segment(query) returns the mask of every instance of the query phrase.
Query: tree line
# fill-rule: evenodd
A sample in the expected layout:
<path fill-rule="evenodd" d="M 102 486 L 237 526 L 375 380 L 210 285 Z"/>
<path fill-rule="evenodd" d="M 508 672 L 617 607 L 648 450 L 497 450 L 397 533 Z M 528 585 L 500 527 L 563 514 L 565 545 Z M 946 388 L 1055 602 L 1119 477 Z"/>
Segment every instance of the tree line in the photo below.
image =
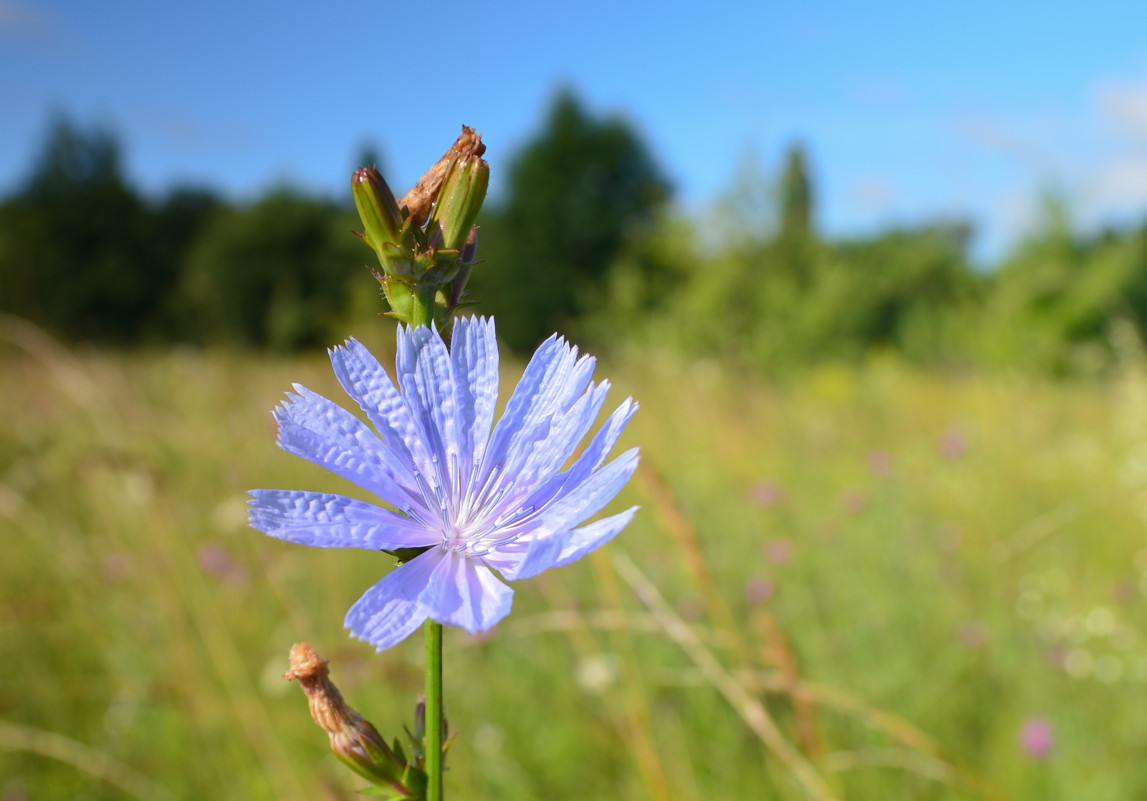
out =
<path fill-rule="evenodd" d="M 1074 230 L 1063 203 L 1048 199 L 1042 224 L 991 269 L 975 269 L 968 258 L 974 229 L 964 220 L 941 220 L 858 238 L 830 239 L 816 231 L 816 195 L 805 150 L 791 146 L 774 176 L 748 164 L 711 213 L 690 220 L 675 209 L 671 184 L 634 128 L 621 118 L 593 115 L 568 91 L 554 99 L 536 136 L 503 162 L 505 191 L 481 213 L 479 264 L 470 284 L 480 312 L 495 314 L 506 344 L 524 353 L 556 329 L 598 349 L 627 344 L 673 348 L 692 356 L 722 356 L 764 370 L 781 371 L 827 360 L 856 360 L 883 349 L 923 364 L 1017 367 L 1052 373 L 1095 371 L 1108 362 L 1110 329 L 1120 320 L 1147 331 L 1147 225 L 1083 236 Z M 347 321 L 383 310 L 368 269 L 373 255 L 349 232 L 359 225 L 348 196 L 341 204 L 283 187 L 247 204 L 234 203 L 207 189 L 177 186 L 158 198 L 145 198 L 124 176 L 121 148 L 114 135 L 57 118 L 24 180 L 0 205 L 0 310 L 26 318 L 67 340 L 127 346 L 180 342 L 288 350 L 326 346 L 344 336 Z"/>

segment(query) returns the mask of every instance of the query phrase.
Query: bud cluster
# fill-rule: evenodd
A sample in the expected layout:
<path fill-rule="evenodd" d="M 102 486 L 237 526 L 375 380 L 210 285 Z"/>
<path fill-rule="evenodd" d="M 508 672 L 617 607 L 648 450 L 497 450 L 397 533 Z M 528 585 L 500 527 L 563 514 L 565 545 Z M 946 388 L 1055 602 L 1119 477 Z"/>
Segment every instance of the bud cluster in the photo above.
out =
<path fill-rule="evenodd" d="M 485 197 L 489 179 L 489 165 L 481 157 L 485 151 L 480 135 L 464 125 L 463 132 L 450 149 L 401 200 L 397 201 L 379 171 L 372 167 L 361 167 L 352 176 L 353 197 L 365 230 L 357 235 L 374 250 L 383 271 L 373 271 L 391 308 L 390 315 L 410 325 L 429 325 L 432 321 L 443 331 L 456 308 L 468 304 L 464 290 L 476 258 L 477 232 L 475 222 Z"/>

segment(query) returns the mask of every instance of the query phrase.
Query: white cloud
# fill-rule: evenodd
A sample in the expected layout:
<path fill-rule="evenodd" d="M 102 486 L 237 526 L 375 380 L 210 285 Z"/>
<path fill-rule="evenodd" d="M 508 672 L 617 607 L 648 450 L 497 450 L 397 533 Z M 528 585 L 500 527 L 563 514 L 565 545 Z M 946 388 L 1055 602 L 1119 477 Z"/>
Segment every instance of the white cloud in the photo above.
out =
<path fill-rule="evenodd" d="M 1142 219 L 1147 212 L 1147 80 L 1135 82 L 1104 81 L 1095 85 L 1092 95 L 1104 144 L 1101 156 L 1087 164 L 1081 172 L 1077 184 L 1084 211 L 1085 221 L 1093 223 Z"/>
<path fill-rule="evenodd" d="M 1117 158 L 1106 160 L 1082 176 L 1078 186 L 1078 196 L 1080 203 L 1080 220 L 1085 226 L 1142 221 L 1147 214 L 1147 154 L 1128 154 Z"/>
<path fill-rule="evenodd" d="M 1147 82 L 1136 85 L 1120 84 L 1105 82 L 1095 87 L 1094 93 L 1095 99 L 1107 123 L 1116 129 L 1147 141 Z"/>
<path fill-rule="evenodd" d="M 959 137 L 973 146 L 1003 158 L 1007 162 L 1029 172 L 1039 180 L 1046 180 L 1057 172 L 1057 160 L 1046 137 L 1047 132 L 1060 130 L 1060 126 L 1048 124 L 1045 114 L 1007 120 L 983 115 L 966 115 L 956 119 L 954 123 L 954 130 Z"/>
<path fill-rule="evenodd" d="M 995 156 L 994 168 L 978 158 L 975 163 L 984 174 L 994 170 L 992 182 L 984 196 L 986 214 L 980 226 L 993 251 L 1002 250 L 1041 225 L 1041 193 L 1051 191 L 1068 203 L 1072 220 L 1084 232 L 1102 225 L 1134 223 L 1147 217 L 1147 79 L 1117 82 L 1109 79 L 1094 82 L 1088 94 L 1079 98 L 1078 108 L 1071 114 L 1066 107 L 1037 114 L 1029 110 L 1006 117 L 988 115 L 963 117 L 956 125 L 959 136 L 984 154 Z"/>
<path fill-rule="evenodd" d="M 1112 203 L 1147 203 L 1147 157 L 1130 157 L 1101 166 L 1092 177 L 1092 183 L 1097 193 Z"/>

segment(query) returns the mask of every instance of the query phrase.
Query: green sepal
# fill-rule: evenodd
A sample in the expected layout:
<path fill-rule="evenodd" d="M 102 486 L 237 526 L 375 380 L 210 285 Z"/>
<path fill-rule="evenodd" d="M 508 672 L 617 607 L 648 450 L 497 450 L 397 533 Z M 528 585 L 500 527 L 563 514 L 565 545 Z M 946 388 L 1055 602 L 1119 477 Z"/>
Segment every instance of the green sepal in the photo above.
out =
<path fill-rule="evenodd" d="M 414 294 L 404 282 L 378 275 L 383 293 L 391 309 L 387 314 L 402 321 L 409 321 L 413 315 Z"/>
<path fill-rule="evenodd" d="M 375 785 L 392 785 L 396 782 L 401 782 L 403 777 L 403 767 L 384 755 L 372 755 L 371 761 L 365 762 L 340 751 L 334 751 L 336 757 L 347 766 L 363 778 Z"/>
<path fill-rule="evenodd" d="M 414 765 L 408 765 L 406 770 L 403 775 L 402 784 L 413 797 L 418 798 L 422 798 L 426 796 L 427 780 L 427 776 L 424 770 Z"/>
<path fill-rule="evenodd" d="M 421 547 L 408 547 L 393 549 L 383 549 L 383 552 L 393 556 L 398 560 L 398 564 L 402 564 L 410 561 L 430 549 L 431 545 Z M 395 738 L 395 745 L 398 746 L 398 740 Z"/>
<path fill-rule="evenodd" d="M 404 725 L 404 730 L 411 745 L 412 754 L 413 758 L 412 763 L 418 763 L 420 764 L 425 762 L 424 745 L 424 721 L 419 734 L 413 733 Z M 416 716 L 415 729 L 418 733 L 420 729 Z"/>
<path fill-rule="evenodd" d="M 400 741 L 396 736 L 393 741 L 392 749 L 398 757 L 401 762 L 408 763 L 405 752 Z"/>
<path fill-rule="evenodd" d="M 411 257 L 409 249 L 402 247 L 401 243 L 385 242 L 380 247 L 374 248 L 386 275 L 392 278 L 407 278 L 415 276 L 418 272 L 416 269 L 417 259 Z"/>

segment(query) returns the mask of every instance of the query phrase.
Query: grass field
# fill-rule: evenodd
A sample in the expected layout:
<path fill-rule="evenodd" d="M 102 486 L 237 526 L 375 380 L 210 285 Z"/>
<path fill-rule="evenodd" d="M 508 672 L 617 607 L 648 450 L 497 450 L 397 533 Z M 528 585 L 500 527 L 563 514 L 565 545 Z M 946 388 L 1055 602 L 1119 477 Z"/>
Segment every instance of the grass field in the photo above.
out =
<path fill-rule="evenodd" d="M 516 586 L 515 612 L 484 639 L 446 631 L 446 707 L 454 731 L 446 790 L 455 799 L 1090 799 L 1147 798 L 1147 378 L 1135 349 L 1126 348 L 1124 373 L 1103 384 L 1054 383 L 1012 376 L 934 376 L 877 359 L 862 369 L 824 367 L 779 385 L 712 363 L 686 365 L 663 353 L 620 357 L 598 369 L 614 381 L 613 403 L 632 393 L 642 404 L 621 445 L 643 447 L 643 468 L 613 508 L 640 502 L 644 511 L 617 541 L 588 559 Z M 30 327 L 5 319 L 0 339 L 0 799 L 294 800 L 348 798 L 363 784 L 331 757 L 297 687 L 280 679 L 291 643 L 305 639 L 326 657 L 348 700 L 387 733 L 398 733 L 421 689 L 421 640 L 417 637 L 379 656 L 341 630 L 345 609 L 390 566 L 382 554 L 307 549 L 274 541 L 244 527 L 244 491 L 255 486 L 349 491 L 336 477 L 276 449 L 270 411 L 293 381 L 342 400 L 323 354 L 287 359 L 226 352 L 111 353 L 65 350 Z M 358 334 L 381 354 L 391 338 L 379 324 Z"/>

